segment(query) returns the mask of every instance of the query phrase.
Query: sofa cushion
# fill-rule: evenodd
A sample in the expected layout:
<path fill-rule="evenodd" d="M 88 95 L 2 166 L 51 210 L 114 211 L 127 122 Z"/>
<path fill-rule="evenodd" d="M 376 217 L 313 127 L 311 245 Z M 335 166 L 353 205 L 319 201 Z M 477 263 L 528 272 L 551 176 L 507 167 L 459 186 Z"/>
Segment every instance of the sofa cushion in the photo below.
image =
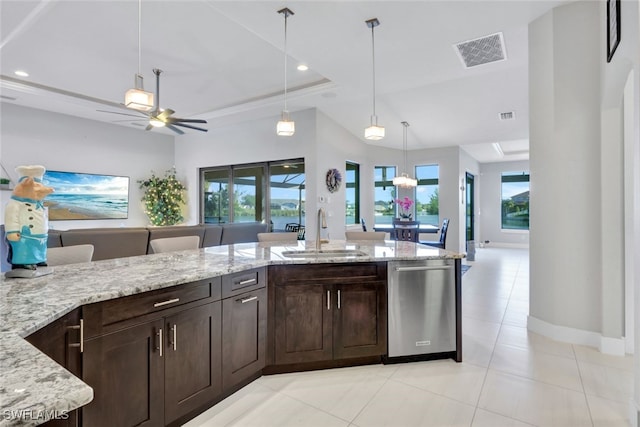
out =
<path fill-rule="evenodd" d="M 47 247 L 51 248 L 56 247 L 61 247 L 62 245 L 61 236 L 61 232 L 58 230 L 50 230 L 52 229 L 48 230 L 48 238 Z"/>
<path fill-rule="evenodd" d="M 149 236 L 149 231 L 145 228 L 125 227 L 127 228 L 110 228 L 78 229 L 68 230 L 61 233 L 61 239 L 63 246 L 67 246 L 85 244 L 92 244 L 94 247 L 93 261 L 123 257 L 142 255 L 146 255 Z"/>
<path fill-rule="evenodd" d="M 204 238 L 202 242 L 202 247 L 206 247 L 217 246 L 221 245 L 222 226 L 217 224 L 206 224 L 202 227 L 204 227 Z"/>
<path fill-rule="evenodd" d="M 224 245 L 237 243 L 258 242 L 257 234 L 267 232 L 269 226 L 265 223 L 260 223 L 256 222 L 254 223 L 235 223 L 223 224 L 222 229 L 221 245 Z"/>
<path fill-rule="evenodd" d="M 153 240 L 161 238 L 179 237 L 188 236 L 199 236 L 199 247 L 201 247 L 204 239 L 205 229 L 203 225 L 194 225 L 192 226 L 176 226 L 152 227 L 148 227 L 149 235 L 149 245 L 147 249 L 148 254 L 154 253 L 150 243 Z"/>

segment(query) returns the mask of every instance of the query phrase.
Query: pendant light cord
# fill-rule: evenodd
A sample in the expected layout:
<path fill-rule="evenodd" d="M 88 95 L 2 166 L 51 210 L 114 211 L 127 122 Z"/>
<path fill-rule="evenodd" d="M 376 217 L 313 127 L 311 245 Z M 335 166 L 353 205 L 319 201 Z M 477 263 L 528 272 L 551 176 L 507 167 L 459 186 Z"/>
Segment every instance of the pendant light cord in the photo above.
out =
<path fill-rule="evenodd" d="M 407 166 L 407 127 L 409 126 L 408 122 L 404 121 L 402 123 L 403 127 L 404 125 L 403 134 L 403 141 L 404 161 L 404 170 L 406 174 Z"/>
<path fill-rule="evenodd" d="M 372 74 L 373 78 L 372 85 L 373 99 L 372 101 L 373 107 L 372 126 L 373 124 L 373 119 L 375 116 L 375 124 L 377 125 L 376 105 L 375 101 L 376 95 L 376 87 L 375 80 L 376 82 L 375 65 L 375 42 L 374 31 L 375 25 L 371 25 L 372 37 Z"/>
<path fill-rule="evenodd" d="M 140 75 L 141 65 L 141 6 L 142 0 L 139 0 L 138 11 L 138 75 Z"/>
<path fill-rule="evenodd" d="M 285 17 L 284 22 L 284 80 L 284 110 L 287 111 L 287 58 L 287 22 L 288 14 L 286 11 L 284 14 Z"/>

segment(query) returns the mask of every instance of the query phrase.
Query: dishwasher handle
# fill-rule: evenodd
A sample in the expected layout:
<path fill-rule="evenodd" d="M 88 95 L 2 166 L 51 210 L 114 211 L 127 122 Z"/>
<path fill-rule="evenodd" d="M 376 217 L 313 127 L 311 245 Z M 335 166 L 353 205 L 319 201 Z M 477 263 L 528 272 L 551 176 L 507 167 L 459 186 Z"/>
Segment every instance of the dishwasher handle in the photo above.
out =
<path fill-rule="evenodd" d="M 442 266 L 426 266 L 404 267 L 395 267 L 395 271 L 399 272 L 416 271 L 421 271 L 442 270 L 449 270 L 453 268 L 453 266 L 449 265 L 444 265 Z"/>

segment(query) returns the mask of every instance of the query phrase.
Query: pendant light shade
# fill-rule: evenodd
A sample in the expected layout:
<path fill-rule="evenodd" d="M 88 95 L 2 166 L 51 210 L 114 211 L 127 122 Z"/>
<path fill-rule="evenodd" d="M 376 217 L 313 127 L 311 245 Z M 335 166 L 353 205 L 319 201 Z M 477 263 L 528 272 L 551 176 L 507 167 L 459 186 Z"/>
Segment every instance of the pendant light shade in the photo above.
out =
<path fill-rule="evenodd" d="M 284 16 L 284 108 L 282 112 L 281 120 L 277 124 L 276 132 L 278 136 L 292 136 L 295 132 L 295 122 L 291 120 L 287 108 L 287 18 L 295 14 L 289 8 L 283 8 L 277 12 Z"/>
<path fill-rule="evenodd" d="M 417 180 L 409 177 L 409 176 L 405 171 L 399 176 L 395 177 L 392 182 L 394 186 L 397 186 L 403 188 L 412 188 L 417 186 Z M 403 143 L 404 165 L 404 170 L 407 171 L 407 130 L 409 123 L 405 121 L 402 122 L 403 128 Z"/>
<path fill-rule="evenodd" d="M 135 75 L 134 80 L 134 88 L 128 90 L 125 94 L 125 107 L 141 111 L 151 111 L 154 107 L 154 95 L 150 92 L 144 91 L 143 82 L 143 78 L 140 73 L 141 55 L 141 4 L 142 0 L 139 0 L 138 5 L 138 71 Z"/>
<path fill-rule="evenodd" d="M 143 84 L 143 78 L 140 74 L 136 74 L 135 77 L 134 88 L 128 90 L 125 94 L 125 107 L 141 111 L 150 111 L 154 105 L 154 95 L 150 92 L 144 91 Z"/>
<path fill-rule="evenodd" d="M 372 40 L 372 58 L 373 82 L 372 86 L 373 90 L 373 113 L 371 117 L 371 122 L 369 127 L 365 128 L 365 139 L 370 140 L 379 140 L 385 137 L 385 129 L 383 126 L 379 126 L 377 122 L 376 108 L 375 97 L 376 93 L 375 78 L 375 49 L 374 28 L 380 24 L 378 18 L 374 18 L 366 21 L 368 28 L 371 28 Z"/>

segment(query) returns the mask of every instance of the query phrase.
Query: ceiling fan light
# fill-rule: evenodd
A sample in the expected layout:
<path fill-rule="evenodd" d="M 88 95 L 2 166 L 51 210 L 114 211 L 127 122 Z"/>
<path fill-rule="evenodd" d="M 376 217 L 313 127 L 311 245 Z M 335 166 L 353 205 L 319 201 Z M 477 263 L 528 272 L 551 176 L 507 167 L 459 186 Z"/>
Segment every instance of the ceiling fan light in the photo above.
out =
<path fill-rule="evenodd" d="M 364 132 L 365 139 L 370 140 L 379 140 L 384 138 L 385 134 L 385 129 L 383 126 L 373 125 L 372 123 L 372 125 L 366 128 L 365 129 L 365 134 Z"/>
<path fill-rule="evenodd" d="M 151 118 L 149 122 L 150 125 L 154 127 L 163 127 L 166 125 L 163 121 L 156 118 Z"/>
<path fill-rule="evenodd" d="M 125 106 L 128 108 L 137 110 L 142 111 L 149 111 L 153 109 L 154 105 L 154 97 L 153 93 L 144 91 L 143 89 L 133 88 L 128 90 L 125 94 Z"/>

